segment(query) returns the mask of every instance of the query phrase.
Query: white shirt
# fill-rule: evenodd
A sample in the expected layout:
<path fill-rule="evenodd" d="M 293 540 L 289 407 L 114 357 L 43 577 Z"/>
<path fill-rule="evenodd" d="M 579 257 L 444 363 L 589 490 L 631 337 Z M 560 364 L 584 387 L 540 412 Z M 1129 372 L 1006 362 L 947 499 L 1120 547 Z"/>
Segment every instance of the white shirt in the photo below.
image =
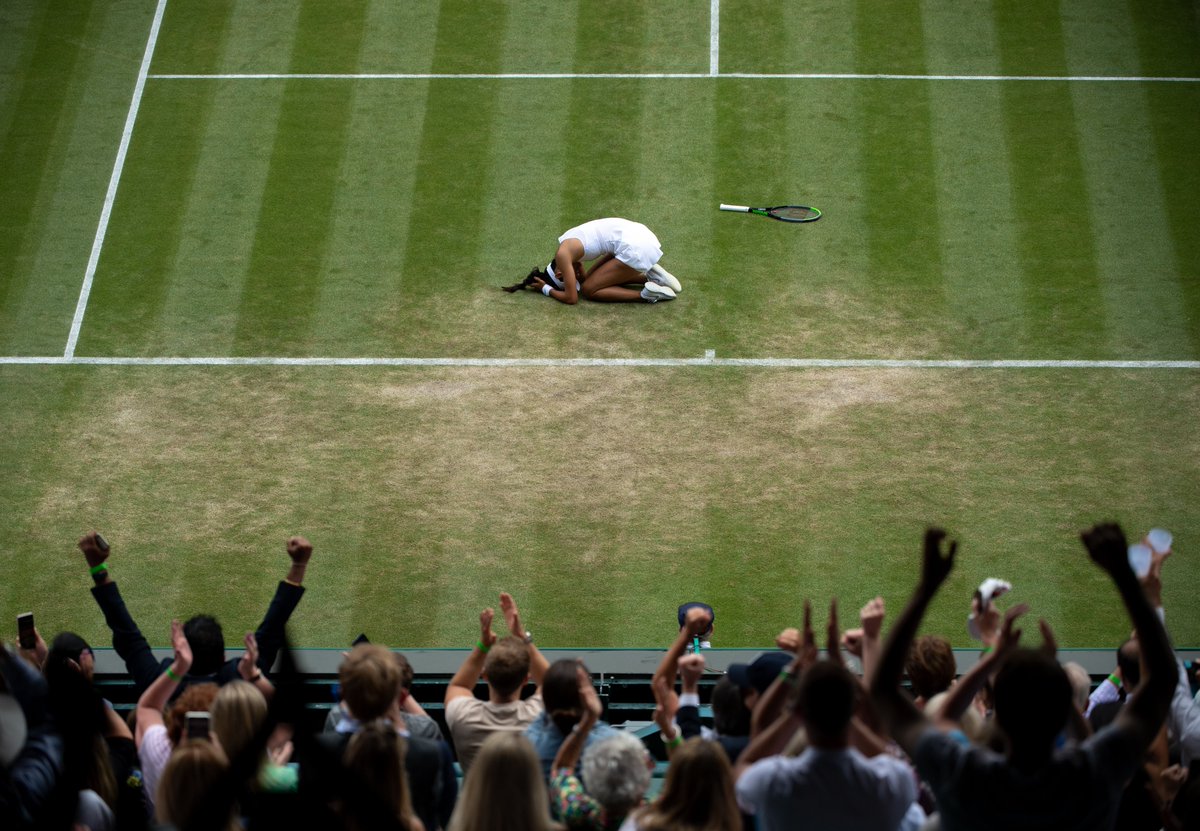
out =
<path fill-rule="evenodd" d="M 609 254 L 640 272 L 645 272 L 662 258 L 662 252 L 659 240 L 645 225 L 622 218 L 609 217 L 590 221 L 570 229 L 558 238 L 560 244 L 569 239 L 578 239 L 584 247 L 583 261 L 589 261 Z"/>

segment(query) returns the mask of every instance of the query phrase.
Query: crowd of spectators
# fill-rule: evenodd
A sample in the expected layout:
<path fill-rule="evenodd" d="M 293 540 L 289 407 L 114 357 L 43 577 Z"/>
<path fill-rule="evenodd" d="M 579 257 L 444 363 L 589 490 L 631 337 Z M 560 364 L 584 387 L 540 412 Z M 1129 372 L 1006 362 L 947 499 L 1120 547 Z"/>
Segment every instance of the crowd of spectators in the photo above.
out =
<path fill-rule="evenodd" d="M 587 666 L 577 660 L 548 661 L 533 641 L 512 595 L 499 594 L 503 637 L 493 608 L 479 614 L 479 639 L 445 689 L 444 729 L 413 696 L 413 669 L 401 653 L 364 641 L 345 654 L 339 669 L 340 700 L 317 735 L 305 730 L 299 677 L 286 642 L 286 625 L 301 601 L 312 545 L 300 536 L 287 541 L 288 568 L 260 625 L 231 656 L 218 621 L 203 615 L 170 624 L 171 658 L 158 662 L 112 578 L 109 545 L 93 532 L 78 542 L 95 584 L 92 591 L 139 698 L 126 719 L 103 697 L 90 644 L 72 632 L 58 633 L 48 646 L 35 629 L 0 650 L 0 829 L 227 829 L 289 828 L 487 831 L 570 829 L 631 831 L 777 829 L 1183 829 L 1200 827 L 1200 699 L 1169 640 L 1162 603 L 1163 552 L 1140 579 L 1129 566 L 1126 538 L 1117 525 L 1098 525 L 1080 535 L 1084 548 L 1115 588 L 1134 633 L 1117 649 L 1115 670 L 1094 688 L 1086 670 L 1059 661 L 1052 630 L 1040 620 L 1040 646 L 1021 646 L 1024 603 L 998 609 L 993 598 L 976 594 L 970 626 L 982 641 L 980 658 L 960 678 L 948 639 L 919 632 L 926 611 L 954 566 L 957 546 L 938 528 L 926 531 L 915 590 L 884 637 L 885 599 L 869 599 L 851 630 L 839 629 L 837 601 L 832 600 L 821 651 L 806 601 L 802 626 L 781 630 L 774 650 L 729 669 L 710 687 L 703 649 L 714 635 L 715 611 L 699 601 L 678 608 L 678 628 L 651 681 L 655 722 L 668 758 L 659 793 L 648 799 L 655 762 L 641 738 L 603 720 L 604 707 Z M 710 691 L 711 727 L 702 718 L 704 690 Z"/>

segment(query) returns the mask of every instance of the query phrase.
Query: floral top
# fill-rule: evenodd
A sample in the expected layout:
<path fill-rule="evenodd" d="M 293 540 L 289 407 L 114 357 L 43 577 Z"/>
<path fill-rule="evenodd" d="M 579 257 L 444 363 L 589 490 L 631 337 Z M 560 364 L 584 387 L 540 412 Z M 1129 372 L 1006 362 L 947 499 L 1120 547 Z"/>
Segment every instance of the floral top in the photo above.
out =
<path fill-rule="evenodd" d="M 616 831 L 623 823 L 625 816 L 610 816 L 604 808 L 586 792 L 581 781 L 572 770 L 565 768 L 557 768 L 552 771 L 550 786 L 550 792 L 553 817 L 574 831 Z"/>

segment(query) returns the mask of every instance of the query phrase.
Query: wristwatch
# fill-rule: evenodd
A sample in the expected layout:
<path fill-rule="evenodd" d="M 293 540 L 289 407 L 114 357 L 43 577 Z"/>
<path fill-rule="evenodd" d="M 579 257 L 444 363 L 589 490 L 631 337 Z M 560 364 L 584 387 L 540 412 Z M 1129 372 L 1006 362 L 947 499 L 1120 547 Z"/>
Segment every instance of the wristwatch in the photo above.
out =
<path fill-rule="evenodd" d="M 530 631 L 526 630 L 524 636 L 524 640 L 527 645 L 533 644 L 533 636 Z"/>

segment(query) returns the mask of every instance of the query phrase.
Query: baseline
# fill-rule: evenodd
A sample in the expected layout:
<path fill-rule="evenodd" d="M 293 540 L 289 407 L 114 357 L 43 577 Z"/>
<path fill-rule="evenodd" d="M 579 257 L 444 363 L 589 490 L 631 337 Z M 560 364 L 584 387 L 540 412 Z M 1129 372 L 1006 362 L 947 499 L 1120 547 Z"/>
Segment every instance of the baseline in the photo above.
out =
<path fill-rule="evenodd" d="M 251 366 L 406 367 L 482 367 L 505 368 L 536 367 L 723 367 L 809 369 L 836 368 L 930 369 L 1149 369 L 1200 370 L 1200 360 L 1128 360 L 910 359 L 738 358 L 717 358 L 710 349 L 702 358 L 492 358 L 252 357 L 90 357 L 16 356 L 0 357 L 0 365 L 119 366 Z"/>

